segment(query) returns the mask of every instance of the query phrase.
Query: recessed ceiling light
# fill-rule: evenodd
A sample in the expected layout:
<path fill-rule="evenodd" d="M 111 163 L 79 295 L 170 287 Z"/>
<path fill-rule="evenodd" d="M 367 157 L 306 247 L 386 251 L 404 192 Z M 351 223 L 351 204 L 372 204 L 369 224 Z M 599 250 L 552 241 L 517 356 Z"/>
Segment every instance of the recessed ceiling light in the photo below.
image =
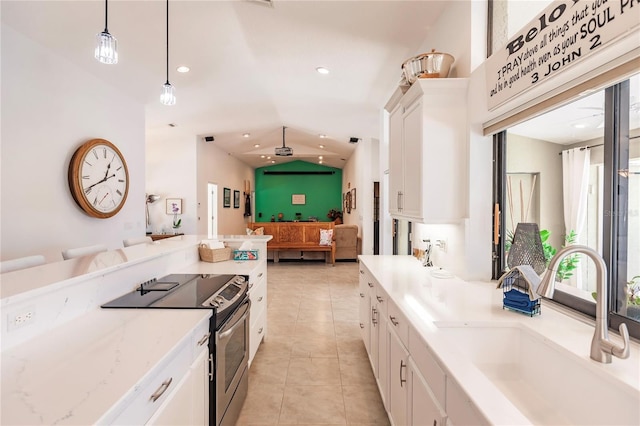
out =
<path fill-rule="evenodd" d="M 242 136 L 245 138 L 249 138 L 250 137 L 250 133 L 244 133 Z"/>
<path fill-rule="evenodd" d="M 260 147 L 260 144 L 254 144 L 254 148 L 256 148 Z"/>
<path fill-rule="evenodd" d="M 325 138 L 328 137 L 324 134 L 320 134 L 319 137 L 321 138 Z"/>
<path fill-rule="evenodd" d="M 270 160 L 271 158 L 271 156 L 267 156 L 267 159 Z"/>
<path fill-rule="evenodd" d="M 323 161 L 321 160 L 320 159 L 318 163 L 320 164 L 323 164 Z"/>
<path fill-rule="evenodd" d="M 321 160 L 323 159 L 323 156 L 321 156 L 317 157 Z"/>
<path fill-rule="evenodd" d="M 190 68 L 186 66 L 178 66 L 176 70 L 180 73 L 188 73 L 190 70 Z"/>
<path fill-rule="evenodd" d="M 316 70 L 319 73 L 324 75 L 329 74 L 330 71 L 326 68 L 324 67 L 317 67 Z"/>
<path fill-rule="evenodd" d="M 271 163 L 274 164 L 275 162 L 275 160 L 271 160 Z"/>
<path fill-rule="evenodd" d="M 324 145 L 320 144 L 319 147 L 319 148 L 324 149 Z"/>
<path fill-rule="evenodd" d="M 260 158 L 264 159 L 265 157 L 265 155 L 261 155 Z"/>
<path fill-rule="evenodd" d="M 573 127 L 578 129 L 582 129 L 587 127 L 586 124 L 580 123 L 576 124 Z"/>

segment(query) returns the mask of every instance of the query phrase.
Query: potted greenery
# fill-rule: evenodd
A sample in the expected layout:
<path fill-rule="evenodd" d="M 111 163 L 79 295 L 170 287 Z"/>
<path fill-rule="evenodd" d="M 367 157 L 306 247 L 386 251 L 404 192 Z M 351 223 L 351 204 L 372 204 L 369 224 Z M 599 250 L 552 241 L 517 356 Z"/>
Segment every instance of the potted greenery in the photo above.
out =
<path fill-rule="evenodd" d="M 343 215 L 342 216 L 342 211 L 334 209 L 332 209 L 328 211 L 327 217 L 337 224 L 341 224 Z"/>

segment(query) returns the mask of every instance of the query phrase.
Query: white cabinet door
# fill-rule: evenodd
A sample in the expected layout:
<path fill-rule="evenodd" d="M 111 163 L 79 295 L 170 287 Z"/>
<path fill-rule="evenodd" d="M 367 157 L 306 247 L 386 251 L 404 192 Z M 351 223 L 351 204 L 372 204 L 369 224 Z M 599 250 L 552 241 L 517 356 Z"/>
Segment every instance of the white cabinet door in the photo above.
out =
<path fill-rule="evenodd" d="M 389 371 L 389 399 L 388 410 L 391 417 L 391 420 L 394 425 L 407 425 L 407 411 L 408 389 L 407 381 L 408 373 L 407 368 L 408 354 L 406 349 L 393 330 L 392 327 L 388 327 Z"/>
<path fill-rule="evenodd" d="M 447 416 L 433 394 L 429 386 L 416 367 L 410 358 L 409 363 L 409 369 L 410 403 L 410 415 L 409 424 L 416 426 L 442 426 L 446 425 Z"/>
<path fill-rule="evenodd" d="M 389 360 L 388 337 L 388 324 L 381 312 L 381 319 L 379 323 L 378 358 L 378 384 L 383 402 L 386 408 L 388 407 L 389 399 Z"/>
<path fill-rule="evenodd" d="M 423 182 L 422 178 L 423 166 L 422 155 L 423 147 L 423 138 L 422 129 L 423 117 L 422 100 L 420 99 L 406 108 L 403 117 L 403 159 L 404 187 L 403 194 L 401 198 L 401 211 L 402 215 L 422 219 L 423 214 L 421 210 L 422 204 L 422 194 Z"/>
<path fill-rule="evenodd" d="M 468 160 L 467 79 L 420 79 L 393 105 L 387 105 L 391 109 L 389 117 L 389 209 L 391 216 L 422 223 L 454 223 L 467 216 L 467 197 L 468 179 L 466 173 Z"/>
<path fill-rule="evenodd" d="M 362 337 L 367 353 L 371 355 L 371 315 L 370 317 L 371 309 L 371 290 L 373 283 L 371 275 L 362 265 L 359 270 L 359 319 Z"/>
<path fill-rule="evenodd" d="M 203 425 L 208 424 L 208 350 L 203 350 L 196 359 L 185 376 L 180 379 L 173 391 L 153 415 L 147 424 L 154 425 Z"/>
<path fill-rule="evenodd" d="M 389 209 L 391 214 L 396 214 L 400 213 L 401 199 L 404 186 L 404 177 L 402 172 L 404 159 L 402 145 L 403 107 L 398 104 L 389 117 Z"/>

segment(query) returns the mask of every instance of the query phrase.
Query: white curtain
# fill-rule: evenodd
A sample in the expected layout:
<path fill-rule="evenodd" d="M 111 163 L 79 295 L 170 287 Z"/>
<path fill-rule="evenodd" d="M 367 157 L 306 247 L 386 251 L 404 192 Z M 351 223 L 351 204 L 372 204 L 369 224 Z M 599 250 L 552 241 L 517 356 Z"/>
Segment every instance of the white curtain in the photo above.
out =
<path fill-rule="evenodd" d="M 590 158 L 590 153 L 589 149 L 584 149 L 577 148 L 563 151 L 562 150 L 563 172 L 563 194 L 564 212 L 565 232 L 568 234 L 572 229 L 576 234 L 576 243 L 579 243 L 582 231 L 585 225 L 587 214 L 587 202 L 589 182 Z M 569 283 L 580 289 L 583 287 L 582 282 L 580 268 L 577 268 Z"/>

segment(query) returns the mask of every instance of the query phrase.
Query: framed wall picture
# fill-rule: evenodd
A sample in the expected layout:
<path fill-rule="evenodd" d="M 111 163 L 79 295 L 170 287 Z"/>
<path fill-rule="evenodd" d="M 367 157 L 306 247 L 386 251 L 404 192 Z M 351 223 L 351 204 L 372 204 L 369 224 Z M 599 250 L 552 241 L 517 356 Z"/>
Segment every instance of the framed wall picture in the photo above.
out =
<path fill-rule="evenodd" d="M 238 190 L 234 190 L 234 208 L 239 208 L 240 206 L 240 191 Z"/>
<path fill-rule="evenodd" d="M 306 195 L 304 194 L 292 194 L 292 205 L 305 205 L 306 203 Z"/>
<path fill-rule="evenodd" d="M 171 215 L 183 214 L 182 213 L 182 199 L 178 198 L 167 198 L 166 201 L 166 214 Z"/>
<path fill-rule="evenodd" d="M 352 188 L 354 189 L 351 189 L 351 209 L 356 209 L 356 188 Z"/>
<path fill-rule="evenodd" d="M 224 188 L 223 191 L 223 207 L 225 208 L 229 208 L 231 204 L 231 192 L 230 188 Z"/>

